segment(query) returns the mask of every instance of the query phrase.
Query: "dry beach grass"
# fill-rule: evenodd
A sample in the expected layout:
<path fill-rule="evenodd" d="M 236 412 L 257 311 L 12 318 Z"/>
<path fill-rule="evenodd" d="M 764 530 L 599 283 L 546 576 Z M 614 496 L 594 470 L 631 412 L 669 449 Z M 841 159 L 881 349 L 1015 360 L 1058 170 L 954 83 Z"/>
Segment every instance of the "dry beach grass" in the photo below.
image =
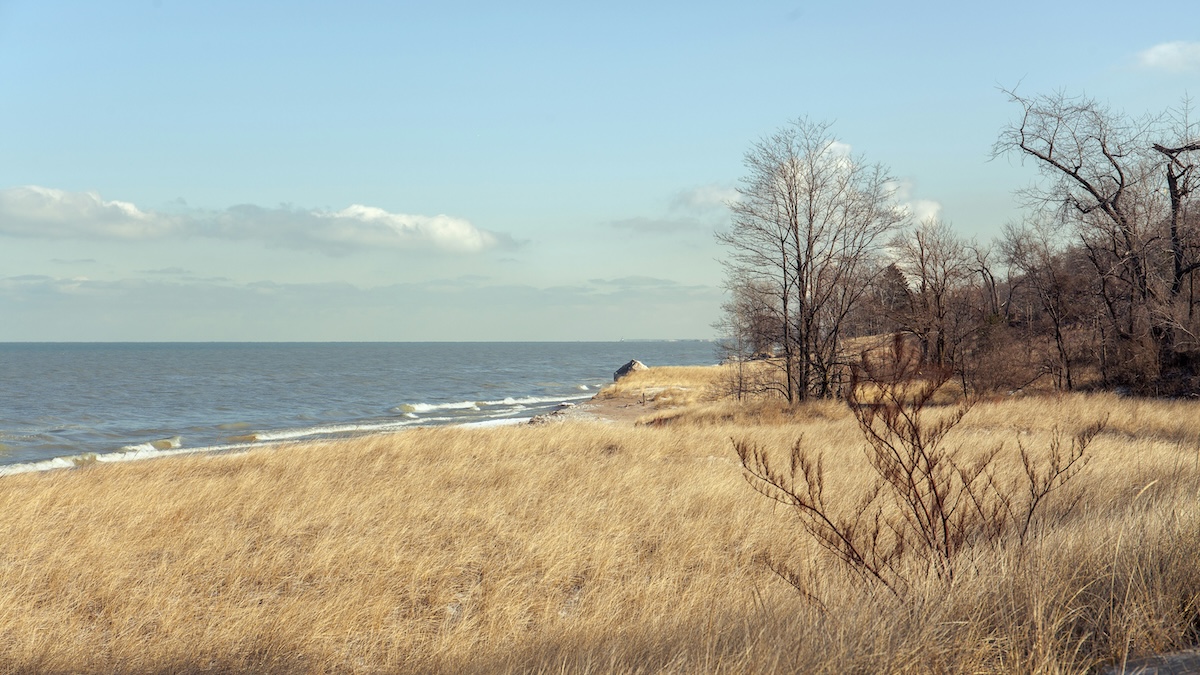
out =
<path fill-rule="evenodd" d="M 1188 646 L 1200 630 L 1200 405 L 1091 395 L 999 400 L 977 404 L 951 438 L 964 447 L 1046 448 L 1055 427 L 1072 431 L 1107 415 L 1108 426 L 1089 448 L 1090 463 L 1072 484 L 1083 498 L 1073 510 L 1051 503 L 1037 538 L 1023 550 L 1006 541 L 982 541 L 970 550 L 953 585 L 929 579 L 901 600 L 861 582 L 820 551 L 796 526 L 795 518 L 748 487 L 730 439 L 746 439 L 784 453 L 798 436 L 826 453 L 829 492 L 854 497 L 866 471 L 857 424 L 843 405 L 819 404 L 791 412 L 774 403 L 736 403 L 710 395 L 720 369 L 653 370 L 622 381 L 597 405 L 626 406 L 642 415 L 640 425 L 579 420 L 550 425 L 476 429 L 428 429 L 224 456 L 196 456 L 5 477 L 0 497 L 0 670 L 16 672 L 737 672 L 1080 673 L 1137 654 Z M 785 561 L 808 576 L 806 599 L 771 571 L 766 560 Z"/>

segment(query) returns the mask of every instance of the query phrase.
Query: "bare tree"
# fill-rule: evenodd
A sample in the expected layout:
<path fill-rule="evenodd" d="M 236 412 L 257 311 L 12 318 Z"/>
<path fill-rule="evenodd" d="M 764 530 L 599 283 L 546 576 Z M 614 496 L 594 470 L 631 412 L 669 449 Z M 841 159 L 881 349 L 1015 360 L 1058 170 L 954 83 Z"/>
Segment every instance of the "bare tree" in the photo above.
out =
<path fill-rule="evenodd" d="M 739 399 L 748 394 L 778 393 L 786 394 L 777 378 L 764 377 L 763 369 L 749 366 L 750 361 L 759 361 L 768 364 L 782 341 L 782 320 L 772 286 L 757 277 L 738 276 L 736 268 L 730 268 L 731 275 L 726 284 L 731 299 L 722 306 L 724 316 L 714 325 L 723 336 L 718 345 L 726 361 L 732 363 L 731 379 L 728 383 L 728 393 Z"/>
<path fill-rule="evenodd" d="M 766 194 L 769 184 L 767 175 L 759 178 L 767 183 L 757 191 L 751 189 L 750 178 L 744 179 L 746 186 L 738 190 L 742 197 L 729 203 L 733 216 L 730 230 L 717 233 L 717 241 L 729 248 L 730 256 L 723 263 L 726 268 L 726 286 L 736 298 L 726 307 L 725 332 L 740 330 L 743 317 L 738 316 L 739 303 L 736 296 L 747 288 L 754 288 L 759 295 L 770 299 L 765 302 L 775 315 L 774 322 L 778 327 L 778 345 L 781 351 L 783 378 L 782 393 L 790 403 L 796 400 L 796 371 L 798 359 L 795 342 L 792 337 L 792 324 L 794 283 L 789 262 L 791 235 L 779 201 Z M 746 154 L 746 165 L 751 165 L 754 150 Z"/>
<path fill-rule="evenodd" d="M 903 330 L 911 309 L 913 298 L 907 279 L 896 264 L 892 262 L 883 267 L 874 277 L 867 294 L 857 308 L 851 322 L 847 325 L 849 337 L 888 335 Z"/>
<path fill-rule="evenodd" d="M 963 317 L 954 311 L 955 295 L 972 276 L 971 260 L 966 242 L 945 223 L 934 218 L 922 222 L 910 231 L 893 240 L 892 245 L 898 260 L 897 264 L 907 277 L 913 289 L 911 307 L 906 327 L 919 341 L 923 361 L 941 367 L 949 366 L 948 361 L 964 334 L 962 330 L 951 330 Z"/>
<path fill-rule="evenodd" d="M 1173 114 L 1177 136 L 1172 148 L 1156 142 L 1152 147 L 1165 158 L 1165 175 L 1170 206 L 1169 228 L 1173 268 L 1171 291 L 1172 297 L 1176 297 L 1181 293 L 1184 276 L 1190 277 L 1200 267 L 1200 263 L 1190 259 L 1185 243 L 1185 226 L 1187 222 L 1188 199 L 1200 182 L 1200 175 L 1195 165 L 1200 156 L 1200 125 L 1191 121 L 1191 100 L 1185 97 L 1181 107 Z"/>
<path fill-rule="evenodd" d="M 1184 344 L 1180 337 L 1196 332 L 1181 319 L 1179 298 L 1185 282 L 1200 266 L 1192 261 L 1194 233 L 1187 231 L 1187 202 L 1195 185 L 1194 159 L 1200 146 L 1184 113 L 1181 133 L 1165 127 L 1161 117 L 1132 118 L 1113 112 L 1091 99 L 1058 94 L 1026 98 L 1009 90 L 1009 98 L 1023 110 L 1019 120 L 1004 128 L 994 149 L 995 154 L 1014 152 L 1032 159 L 1047 180 L 1025 192 L 1032 205 L 1072 225 L 1098 280 L 1096 291 L 1105 309 L 1106 321 L 1100 326 L 1104 343 L 1101 352 L 1123 366 L 1124 372 L 1104 370 L 1117 379 L 1132 383 L 1156 380 L 1169 368 L 1182 365 Z M 1155 138 L 1174 138 L 1169 144 L 1155 143 Z"/>
<path fill-rule="evenodd" d="M 993 249 L 991 245 L 981 245 L 973 241 L 965 245 L 969 259 L 968 264 L 970 272 L 978 277 L 988 317 L 1007 317 L 1011 301 L 1011 289 L 1007 298 L 1001 300 L 1001 283 L 995 273 Z"/>
<path fill-rule="evenodd" d="M 733 253 L 727 263 L 730 279 L 751 278 L 769 288 L 781 320 L 782 356 L 787 398 L 791 403 L 812 397 L 827 397 L 835 394 L 847 366 L 841 352 L 844 325 L 851 311 L 866 293 L 874 276 L 882 269 L 874 260 L 888 234 L 905 219 L 894 203 L 895 184 L 881 164 L 869 165 L 848 153 L 848 148 L 832 137 L 829 124 L 800 118 L 754 144 L 743 158 L 747 173 L 739 190 L 740 198 L 730 204 L 733 214 L 732 229 L 717 236 Z"/>
<path fill-rule="evenodd" d="M 1020 226 L 1010 225 L 1005 228 L 1001 247 L 1006 259 L 1015 273 L 1019 274 L 1024 285 L 1037 299 L 1038 306 L 1048 321 L 1054 344 L 1054 354 L 1048 366 L 1058 388 L 1069 391 L 1075 388 L 1073 366 L 1078 356 L 1071 351 L 1068 330 L 1080 323 L 1082 314 L 1090 304 L 1082 297 L 1084 290 L 1078 279 L 1069 269 L 1072 260 L 1066 243 L 1053 226 L 1043 220 Z"/>

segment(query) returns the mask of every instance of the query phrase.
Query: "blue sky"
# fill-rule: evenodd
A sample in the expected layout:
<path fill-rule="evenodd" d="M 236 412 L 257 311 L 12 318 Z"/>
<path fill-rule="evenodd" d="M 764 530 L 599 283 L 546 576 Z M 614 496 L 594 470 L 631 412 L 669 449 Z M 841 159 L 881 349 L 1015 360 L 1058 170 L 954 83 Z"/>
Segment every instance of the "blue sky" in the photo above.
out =
<path fill-rule="evenodd" d="M 1012 193 L 1035 177 L 1015 159 L 988 160 L 997 132 L 1016 112 L 997 87 L 1085 93 L 1131 113 L 1161 112 L 1200 90 L 1200 4 L 1178 3 L 1166 14 L 1124 2 L 890 3 L 557 3 L 73 2 L 0 0 L 0 340 L 568 340 L 711 337 L 723 295 L 720 248 L 713 242 L 751 142 L 800 115 L 835 122 L 834 132 L 859 155 L 889 165 L 910 203 L 985 241 L 1019 215 Z"/>

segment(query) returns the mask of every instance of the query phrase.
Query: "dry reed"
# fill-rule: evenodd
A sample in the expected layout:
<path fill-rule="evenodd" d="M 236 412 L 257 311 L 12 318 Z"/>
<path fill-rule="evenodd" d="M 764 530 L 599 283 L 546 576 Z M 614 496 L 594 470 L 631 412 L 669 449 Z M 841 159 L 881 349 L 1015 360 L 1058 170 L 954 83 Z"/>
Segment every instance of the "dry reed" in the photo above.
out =
<path fill-rule="evenodd" d="M 0 670 L 15 672 L 716 672 L 1077 673 L 1136 654 L 1185 646 L 1200 633 L 1200 443 L 1197 405 L 1078 395 L 979 403 L 949 441 L 973 447 L 1045 447 L 1056 426 L 1070 432 L 1107 413 L 1110 427 L 1089 448 L 1090 462 L 1074 483 L 1084 498 L 1073 511 L 1051 512 L 1031 545 L 1020 550 L 1000 542 L 981 542 L 964 554 L 968 562 L 951 585 L 931 579 L 902 601 L 856 582 L 806 538 L 790 517 L 748 487 L 729 440 L 737 437 L 785 452 L 799 435 L 826 452 L 830 491 L 852 498 L 862 483 L 861 437 L 852 417 L 826 404 L 760 423 L 730 403 L 694 404 L 692 413 L 661 413 L 670 422 L 636 427 L 586 422 L 499 429 L 420 429 L 389 435 L 259 450 L 240 455 L 195 456 L 3 478 L 0 495 Z M 783 560 L 804 573 L 812 598 L 804 598 L 768 568 L 768 560 Z M 712 374 L 703 371 L 654 386 L 699 390 Z"/>

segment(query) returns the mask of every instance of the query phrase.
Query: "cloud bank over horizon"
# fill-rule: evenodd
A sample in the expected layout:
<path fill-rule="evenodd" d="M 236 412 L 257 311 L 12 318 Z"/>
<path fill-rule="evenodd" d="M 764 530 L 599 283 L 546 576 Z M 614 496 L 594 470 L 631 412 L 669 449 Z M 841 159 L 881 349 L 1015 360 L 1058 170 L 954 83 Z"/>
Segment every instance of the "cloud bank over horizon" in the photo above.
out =
<path fill-rule="evenodd" d="M 573 284 L 528 284 L 472 275 L 369 286 L 340 282 L 287 283 L 262 280 L 248 282 L 178 276 L 170 269 L 146 278 L 99 279 L 44 275 L 0 276 L 0 315 L 10 319 L 0 324 L 0 341 L 73 341 L 81 339 L 79 325 L 89 326 L 85 340 L 193 341 L 256 340 L 274 341 L 417 340 L 578 340 L 581 333 L 595 340 L 621 339 L 634 329 L 639 337 L 668 338 L 708 337 L 712 332 L 709 322 L 724 296 L 720 287 L 653 277 L 596 278 Z M 536 336 L 524 330 L 529 325 L 540 326 Z"/>
<path fill-rule="evenodd" d="M 169 213 L 142 209 L 130 202 L 105 199 L 95 192 L 71 192 L 37 185 L 0 189 L 0 235 L 36 239 L 62 239 L 136 241 L 174 238 L 201 237 L 229 240 L 256 240 L 283 247 L 318 250 L 330 254 L 344 254 L 357 249 L 378 248 L 436 250 L 451 253 L 475 253 L 497 248 L 511 248 L 517 245 L 512 236 L 479 228 L 466 219 L 442 214 L 431 216 L 388 212 L 380 208 L 356 204 L 337 211 L 280 206 L 272 209 L 246 203 L 217 211 L 194 210 L 182 213 Z"/>

